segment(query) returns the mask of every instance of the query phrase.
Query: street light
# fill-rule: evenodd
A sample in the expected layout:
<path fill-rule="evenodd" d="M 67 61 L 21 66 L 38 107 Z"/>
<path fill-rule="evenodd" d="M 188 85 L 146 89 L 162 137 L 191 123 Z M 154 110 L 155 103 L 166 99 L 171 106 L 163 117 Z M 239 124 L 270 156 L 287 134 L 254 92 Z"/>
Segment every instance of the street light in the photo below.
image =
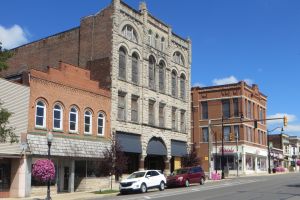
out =
<path fill-rule="evenodd" d="M 274 131 L 280 128 L 281 128 L 281 133 L 285 132 L 284 131 L 283 127 L 277 127 L 271 130 L 267 130 L 267 139 L 268 153 L 268 173 L 271 174 L 271 165 L 270 156 L 271 158 L 270 151 L 270 147 L 269 134 Z"/>
<path fill-rule="evenodd" d="M 50 151 L 53 138 L 53 135 L 51 131 L 48 132 L 46 137 L 47 137 L 48 153 L 48 160 L 50 160 Z M 51 200 L 50 193 L 50 188 L 51 180 L 49 179 L 47 183 L 47 195 L 46 200 Z"/>

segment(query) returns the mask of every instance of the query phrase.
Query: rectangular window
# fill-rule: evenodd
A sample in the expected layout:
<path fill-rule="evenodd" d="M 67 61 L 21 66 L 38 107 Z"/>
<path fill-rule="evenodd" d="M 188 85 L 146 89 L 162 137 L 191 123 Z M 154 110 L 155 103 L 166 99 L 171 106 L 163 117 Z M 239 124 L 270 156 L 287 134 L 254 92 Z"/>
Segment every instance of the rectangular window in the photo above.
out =
<path fill-rule="evenodd" d="M 202 114 L 202 119 L 208 119 L 208 102 L 201 102 Z"/>
<path fill-rule="evenodd" d="M 181 121 L 181 132 L 184 132 L 185 134 L 186 130 L 185 116 L 185 112 L 183 109 L 181 112 L 181 118 L 180 116 L 181 120 L 180 123 Z"/>
<path fill-rule="evenodd" d="M 164 113 L 165 104 L 160 103 L 159 106 L 159 127 L 163 127 L 161 128 L 165 127 L 165 123 L 163 122 L 165 122 Z"/>
<path fill-rule="evenodd" d="M 233 101 L 234 113 L 234 117 L 239 117 L 239 99 L 238 98 L 234 98 Z"/>
<path fill-rule="evenodd" d="M 259 119 L 262 120 L 263 118 L 263 114 L 261 106 L 259 109 Z M 262 123 L 263 125 L 263 121 L 259 121 Z"/>
<path fill-rule="evenodd" d="M 247 128 L 247 140 L 250 142 L 252 142 L 252 128 L 248 127 Z"/>
<path fill-rule="evenodd" d="M 224 137 L 224 141 L 229 141 L 230 138 L 229 137 L 231 131 L 231 127 L 229 126 L 224 126 L 223 129 Z"/>
<path fill-rule="evenodd" d="M 258 131 L 258 143 L 261 144 L 262 144 L 262 133 L 259 129 Z"/>
<path fill-rule="evenodd" d="M 136 122 L 138 122 L 138 97 L 134 96 L 132 96 L 131 103 L 131 121 Z"/>
<path fill-rule="evenodd" d="M 119 93 L 118 100 L 118 119 L 120 120 L 124 120 L 125 122 L 126 118 L 126 100 L 125 96 L 126 98 L 125 94 L 121 93 Z"/>
<path fill-rule="evenodd" d="M 177 121 L 176 108 L 174 107 L 172 107 L 172 129 L 173 131 L 177 130 Z"/>
<path fill-rule="evenodd" d="M 239 127 L 239 125 L 235 125 L 234 128 L 234 134 L 235 140 L 240 140 Z"/>
<path fill-rule="evenodd" d="M 251 102 L 250 101 L 246 102 L 248 103 L 247 106 L 247 118 L 251 119 Z"/>
<path fill-rule="evenodd" d="M 148 115 L 149 114 L 148 118 L 149 116 L 149 123 L 150 125 L 154 125 L 155 123 L 155 115 L 154 106 L 155 102 L 150 100 L 149 101 L 149 106 L 148 113 L 149 111 Z"/>
<path fill-rule="evenodd" d="M 222 100 L 222 107 L 223 117 L 226 118 L 230 118 L 230 103 L 229 99 L 225 99 L 227 100 Z"/>
<path fill-rule="evenodd" d="M 138 59 L 134 57 L 132 57 L 132 82 L 136 84 L 138 84 Z"/>
<path fill-rule="evenodd" d="M 204 128 L 202 128 L 202 141 L 204 142 L 208 142 L 208 128 L 206 127 Z"/>

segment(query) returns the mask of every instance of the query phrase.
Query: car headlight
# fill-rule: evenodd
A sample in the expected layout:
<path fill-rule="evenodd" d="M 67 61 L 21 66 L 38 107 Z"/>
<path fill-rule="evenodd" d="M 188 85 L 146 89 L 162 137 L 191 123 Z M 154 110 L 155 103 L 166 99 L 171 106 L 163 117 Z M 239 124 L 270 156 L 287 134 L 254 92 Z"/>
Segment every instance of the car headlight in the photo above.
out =
<path fill-rule="evenodd" d="M 183 177 L 178 177 L 177 179 L 178 181 L 182 181 L 183 179 Z"/>

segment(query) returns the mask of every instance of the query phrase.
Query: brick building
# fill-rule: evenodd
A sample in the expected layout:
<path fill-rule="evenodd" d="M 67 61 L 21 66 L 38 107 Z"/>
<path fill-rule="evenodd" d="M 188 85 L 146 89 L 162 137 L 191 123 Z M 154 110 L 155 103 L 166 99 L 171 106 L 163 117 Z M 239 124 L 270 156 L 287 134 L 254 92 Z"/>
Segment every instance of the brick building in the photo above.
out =
<path fill-rule="evenodd" d="M 244 81 L 234 84 L 206 87 L 193 87 L 191 92 L 192 106 L 192 142 L 195 146 L 205 171 L 209 172 L 209 164 L 208 160 L 209 156 L 208 145 L 209 134 L 208 125 L 210 120 L 212 124 L 217 124 L 211 126 L 211 165 L 213 170 L 221 170 L 222 138 L 222 117 L 223 119 L 224 147 L 224 165 L 229 174 L 236 174 L 239 168 L 239 173 L 248 174 L 254 173 L 267 172 L 267 130 L 265 121 L 259 121 L 256 129 L 253 122 L 245 122 L 243 121 L 256 119 L 258 120 L 266 118 L 266 109 L 267 97 L 260 92 L 257 85 L 248 86 Z"/>
<path fill-rule="evenodd" d="M 7 78 L 24 82 L 23 73 L 33 68 L 43 71 L 47 70 L 47 66 L 55 66 L 59 60 L 91 70 L 91 78 L 99 82 L 99 86 L 110 90 L 112 99 L 111 104 L 111 130 L 120 141 L 124 151 L 129 158 L 129 171 L 146 168 L 154 168 L 168 170 L 179 166 L 180 157 L 186 153 L 186 147 L 190 138 L 190 90 L 191 42 L 173 33 L 172 28 L 156 18 L 149 13 L 145 3 L 141 3 L 138 11 L 119 0 L 113 0 L 110 5 L 94 15 L 88 16 L 81 19 L 79 27 L 30 43 L 14 49 L 15 55 L 9 61 L 9 69 L 1 74 Z"/>

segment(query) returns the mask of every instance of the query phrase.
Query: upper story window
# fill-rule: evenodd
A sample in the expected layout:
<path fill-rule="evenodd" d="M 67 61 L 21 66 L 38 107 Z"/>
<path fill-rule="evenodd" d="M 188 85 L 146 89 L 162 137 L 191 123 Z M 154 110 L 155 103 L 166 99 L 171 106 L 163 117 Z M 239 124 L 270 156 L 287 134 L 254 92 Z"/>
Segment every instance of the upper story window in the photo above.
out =
<path fill-rule="evenodd" d="M 133 53 L 132 58 L 132 82 L 136 84 L 138 84 L 139 80 L 138 82 L 139 78 L 139 58 L 137 54 L 135 53 Z"/>
<path fill-rule="evenodd" d="M 126 57 L 127 57 L 125 49 L 122 46 L 119 50 L 119 78 L 126 80 L 126 59 L 127 61 Z"/>
<path fill-rule="evenodd" d="M 63 118 L 63 114 L 61 105 L 57 104 L 56 104 L 53 109 L 53 129 L 60 130 L 62 130 L 62 124 Z"/>
<path fill-rule="evenodd" d="M 132 96 L 131 101 L 131 121 L 136 122 L 138 122 L 138 97 L 136 96 Z"/>
<path fill-rule="evenodd" d="M 223 118 L 227 119 L 225 118 L 230 118 L 230 100 L 228 99 L 224 100 L 222 100 L 222 106 Z"/>
<path fill-rule="evenodd" d="M 84 117 L 84 133 L 87 134 L 91 134 L 92 132 L 92 114 L 88 109 L 86 112 L 85 110 Z"/>
<path fill-rule="evenodd" d="M 172 92 L 171 90 L 172 93 L 172 96 L 177 97 L 177 73 L 174 69 L 172 72 L 172 79 L 171 84 L 172 84 L 171 88 Z"/>
<path fill-rule="evenodd" d="M 186 79 L 184 74 L 181 74 L 180 79 L 180 98 L 184 100 L 185 100 L 185 99 L 186 95 L 185 97 L 186 91 L 186 87 L 185 83 Z"/>
<path fill-rule="evenodd" d="M 165 50 L 165 38 L 163 36 L 161 39 L 161 45 L 160 50 L 163 51 Z"/>
<path fill-rule="evenodd" d="M 223 127 L 224 139 L 225 141 L 229 141 L 230 139 L 229 135 L 230 137 L 231 127 L 229 126 L 225 126 Z"/>
<path fill-rule="evenodd" d="M 206 100 L 205 102 L 201 102 L 202 114 L 202 119 L 208 119 L 208 103 Z"/>
<path fill-rule="evenodd" d="M 180 52 L 176 51 L 173 55 L 173 61 L 178 64 L 180 65 L 184 65 L 184 60 L 183 56 Z"/>
<path fill-rule="evenodd" d="M 204 142 L 208 142 L 208 127 L 204 127 L 203 129 L 202 127 L 202 141 Z"/>
<path fill-rule="evenodd" d="M 72 132 L 78 132 L 78 111 L 76 107 L 72 107 L 69 114 L 69 131 Z"/>
<path fill-rule="evenodd" d="M 97 131 L 98 135 L 104 135 L 105 125 L 105 116 L 101 111 L 98 115 L 98 129 Z"/>
<path fill-rule="evenodd" d="M 165 127 L 165 104 L 161 103 L 159 105 L 159 127 Z"/>
<path fill-rule="evenodd" d="M 122 35 L 128 39 L 132 41 L 137 43 L 138 41 L 137 33 L 135 29 L 130 25 L 125 25 L 122 30 Z"/>
<path fill-rule="evenodd" d="M 151 46 L 153 46 L 153 35 L 152 30 L 149 30 L 148 33 L 148 44 Z"/>
<path fill-rule="evenodd" d="M 239 117 L 239 99 L 238 98 L 234 98 L 233 101 L 234 113 L 234 117 Z"/>
<path fill-rule="evenodd" d="M 36 108 L 35 121 L 35 125 L 36 127 L 45 128 L 46 126 L 46 106 L 44 102 L 42 101 L 38 101 L 36 104 Z"/>
<path fill-rule="evenodd" d="M 185 113 L 186 113 L 183 109 L 180 114 L 180 122 L 181 132 L 185 132 L 184 133 L 186 132 L 186 128 Z"/>
<path fill-rule="evenodd" d="M 154 47 L 158 49 L 159 47 L 159 36 L 157 33 L 155 36 L 155 40 Z"/>
<path fill-rule="evenodd" d="M 149 124 L 151 125 L 155 125 L 155 110 L 154 108 L 155 102 L 151 100 L 149 100 L 149 106 L 148 110 L 149 114 L 148 112 Z"/>
<path fill-rule="evenodd" d="M 177 119 L 176 110 L 178 110 L 174 107 L 172 107 L 172 128 L 173 132 L 175 130 L 177 130 Z"/>
<path fill-rule="evenodd" d="M 159 90 L 160 92 L 164 92 L 165 90 L 165 64 L 162 60 L 159 64 Z"/>
<path fill-rule="evenodd" d="M 125 121 L 126 119 L 126 94 L 122 93 L 119 92 L 118 97 L 118 119 L 121 120 Z"/>
<path fill-rule="evenodd" d="M 153 56 L 150 56 L 149 59 L 149 88 L 154 89 L 155 89 L 155 60 Z"/>

